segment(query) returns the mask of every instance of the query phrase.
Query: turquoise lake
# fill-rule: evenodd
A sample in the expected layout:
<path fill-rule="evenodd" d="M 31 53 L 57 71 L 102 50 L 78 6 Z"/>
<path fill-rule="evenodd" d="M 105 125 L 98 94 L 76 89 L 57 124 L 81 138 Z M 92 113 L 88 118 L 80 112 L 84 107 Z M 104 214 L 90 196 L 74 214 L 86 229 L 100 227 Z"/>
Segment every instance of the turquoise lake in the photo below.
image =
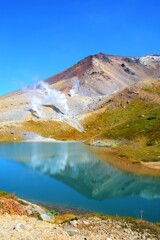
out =
<path fill-rule="evenodd" d="M 103 161 L 90 150 L 93 149 L 80 143 L 58 142 L 41 143 L 35 142 L 22 143 L 0 144 L 0 190 L 12 193 L 14 192 L 18 197 L 35 202 L 56 206 L 71 208 L 76 208 L 88 211 L 97 212 L 111 215 L 130 216 L 137 218 L 141 218 L 155 222 L 160 222 L 160 178 L 154 177 L 139 176 L 135 174 L 127 173 L 119 170 L 113 167 L 109 164 Z"/>

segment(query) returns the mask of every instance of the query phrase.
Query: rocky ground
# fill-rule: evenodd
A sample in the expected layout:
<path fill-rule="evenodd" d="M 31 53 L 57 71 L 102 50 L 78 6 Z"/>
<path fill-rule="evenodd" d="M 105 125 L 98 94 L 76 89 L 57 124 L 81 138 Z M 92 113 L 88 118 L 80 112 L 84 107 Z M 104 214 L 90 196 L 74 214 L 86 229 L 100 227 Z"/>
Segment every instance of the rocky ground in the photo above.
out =
<path fill-rule="evenodd" d="M 0 239 L 16 239 L 16 240 L 20 239 L 31 240 L 35 239 L 40 240 L 40 239 L 45 240 L 49 239 L 56 240 L 64 240 L 68 239 L 83 240 L 130 240 L 146 239 L 147 240 L 156 240 L 160 239 L 160 235 L 159 235 L 157 230 L 153 228 L 153 233 L 150 233 L 150 230 L 146 228 L 144 230 L 140 229 L 140 223 L 136 225 L 132 223 L 128 223 L 125 220 L 121 221 L 111 219 L 107 219 L 103 220 L 97 217 L 80 217 L 79 219 L 66 222 L 62 224 L 53 224 L 35 219 L 30 217 L 24 216 L 12 215 L 6 214 L 0 216 Z"/>
<path fill-rule="evenodd" d="M 6 240 L 11 239 L 36 240 L 64 240 L 68 239 L 83 240 L 126 240 L 135 240 L 142 239 L 151 240 L 156 240 L 160 239 L 160 229 L 158 225 L 153 224 L 141 220 L 137 220 L 129 218 L 111 217 L 102 215 L 90 214 L 76 215 L 72 213 L 68 214 L 64 213 L 57 215 L 57 212 L 53 211 L 49 211 L 44 208 L 26 201 L 19 199 L 12 195 L 8 194 L 4 192 L 1 192 L 0 203 L 0 239 Z"/>

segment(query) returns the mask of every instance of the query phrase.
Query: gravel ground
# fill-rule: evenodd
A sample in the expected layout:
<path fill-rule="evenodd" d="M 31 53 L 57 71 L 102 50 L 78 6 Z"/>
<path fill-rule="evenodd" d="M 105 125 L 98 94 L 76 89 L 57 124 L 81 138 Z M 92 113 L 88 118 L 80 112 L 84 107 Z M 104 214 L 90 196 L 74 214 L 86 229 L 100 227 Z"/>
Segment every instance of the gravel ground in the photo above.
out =
<path fill-rule="evenodd" d="M 69 239 L 82 240 L 134 240 L 142 239 L 151 240 L 156 240 L 160 239 L 157 233 L 151 235 L 147 229 L 142 233 L 139 232 L 139 229 L 135 230 L 131 230 L 131 224 L 127 223 L 124 221 L 117 221 L 109 219 L 105 220 L 102 220 L 96 217 L 81 217 L 80 219 L 67 222 L 63 224 L 53 224 L 42 221 L 36 219 L 31 217 L 14 215 L 5 214 L 0 216 L 0 239 L 6 240 L 10 239 L 14 239 L 16 240 L 20 239 L 27 240 L 45 240 L 49 239 L 56 240 L 65 240 Z"/>

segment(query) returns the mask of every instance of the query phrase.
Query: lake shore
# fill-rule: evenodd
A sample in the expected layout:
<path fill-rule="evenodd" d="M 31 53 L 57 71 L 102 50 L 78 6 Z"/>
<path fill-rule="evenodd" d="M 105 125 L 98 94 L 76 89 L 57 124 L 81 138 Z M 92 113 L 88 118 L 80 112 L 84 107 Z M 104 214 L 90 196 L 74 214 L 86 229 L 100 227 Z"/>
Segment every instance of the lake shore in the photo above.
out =
<path fill-rule="evenodd" d="M 139 162 L 137 163 L 132 161 L 126 157 L 119 156 L 116 149 L 114 149 L 107 147 L 103 147 L 91 146 L 91 147 L 86 145 L 87 148 L 93 153 L 97 156 L 103 161 L 122 171 L 139 175 L 153 176 L 157 177 L 160 176 L 160 163 L 158 162 Z"/>
<path fill-rule="evenodd" d="M 69 213 L 57 215 L 53 216 L 52 221 L 47 218 L 41 219 L 40 216 L 43 216 L 44 213 L 49 216 L 51 215 L 46 209 L 38 205 L 31 203 L 27 201 L 10 196 L 6 194 L 6 197 L 0 197 L 0 212 L 1 210 L 0 219 L 1 224 L 0 227 L 0 239 L 11 239 L 15 240 L 20 239 L 26 239 L 31 240 L 36 239 L 40 239 L 51 240 L 49 239 L 64 240 L 70 239 L 77 240 L 85 240 L 83 239 L 92 240 L 105 240 L 103 239 L 112 240 L 118 240 L 122 239 L 127 240 L 131 239 L 133 240 L 144 239 L 148 240 L 150 239 L 154 240 L 158 240 L 160 236 L 160 227 L 152 223 L 137 219 L 113 216 L 114 217 L 94 213 L 79 215 Z M 4 205 L 5 201 L 8 207 L 6 208 L 2 208 L 2 202 Z M 42 214 L 41 215 L 35 214 L 35 210 Z M 31 210 L 27 213 L 26 209 Z M 28 215 L 30 212 L 30 216 Z"/>

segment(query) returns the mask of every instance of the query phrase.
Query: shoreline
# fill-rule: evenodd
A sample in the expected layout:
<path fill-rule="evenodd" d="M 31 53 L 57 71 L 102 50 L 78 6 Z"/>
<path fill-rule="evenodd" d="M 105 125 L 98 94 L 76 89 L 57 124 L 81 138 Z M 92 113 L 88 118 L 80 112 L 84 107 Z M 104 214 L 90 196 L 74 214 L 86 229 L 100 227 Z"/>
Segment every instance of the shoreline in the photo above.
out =
<path fill-rule="evenodd" d="M 158 168 L 154 168 L 154 164 L 155 166 L 156 162 L 146 162 L 134 163 L 129 159 L 125 157 L 122 157 L 118 156 L 115 150 L 110 148 L 98 147 L 92 146 L 92 147 L 91 151 L 103 161 L 108 163 L 119 170 L 122 171 L 139 175 L 144 176 L 156 177 L 160 177 L 160 163 L 159 161 Z M 88 147 L 90 147 L 89 145 Z"/>
<path fill-rule="evenodd" d="M 24 238 L 29 240 L 34 239 L 53 239 L 53 237 L 57 240 L 66 240 L 70 239 L 77 240 L 95 240 L 97 239 L 102 240 L 106 239 L 111 240 L 115 239 L 116 240 L 122 239 L 127 240 L 131 237 L 136 240 L 141 239 L 151 239 L 158 240 L 160 236 L 160 226 L 154 223 L 149 222 L 144 220 L 127 217 L 113 216 L 95 213 L 89 213 L 77 215 L 69 213 L 62 214 L 58 215 L 54 210 L 50 211 L 40 206 L 22 199 L 14 198 L 9 199 L 7 196 L 6 202 L 8 208 L 9 206 L 8 204 L 11 199 L 12 203 L 11 206 L 15 206 L 13 204 L 16 200 L 19 205 L 15 207 L 16 213 L 12 209 L 7 213 L 0 214 L 0 239 L 11 239 L 15 240 Z M 24 212 L 23 213 L 24 209 L 28 209 L 30 216 Z M 0 197 L 0 201 L 5 201 L 5 197 Z M 35 214 L 37 210 L 39 214 Z M 1 205 L 0 208 L 1 211 Z"/>

